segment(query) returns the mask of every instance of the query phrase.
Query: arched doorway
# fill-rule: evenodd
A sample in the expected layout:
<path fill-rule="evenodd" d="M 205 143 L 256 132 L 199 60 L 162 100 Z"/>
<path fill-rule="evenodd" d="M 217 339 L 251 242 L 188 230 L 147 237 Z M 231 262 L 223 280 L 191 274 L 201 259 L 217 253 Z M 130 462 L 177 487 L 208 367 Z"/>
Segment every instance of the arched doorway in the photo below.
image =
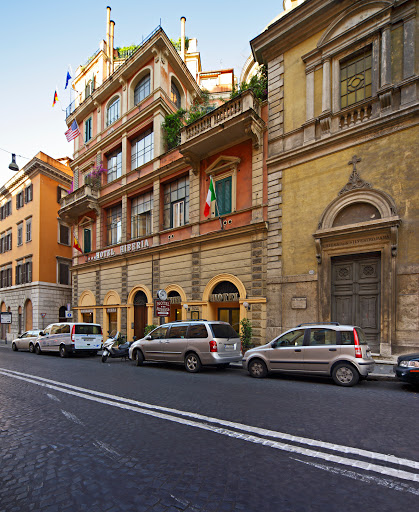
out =
<path fill-rule="evenodd" d="M 96 309 L 95 307 L 96 303 L 95 298 L 92 292 L 86 289 L 80 296 L 79 305 L 79 321 L 87 323 L 94 323 L 99 320 L 96 317 Z"/>
<path fill-rule="evenodd" d="M 24 313 L 25 319 L 25 331 L 34 329 L 33 328 L 33 310 L 32 303 L 30 299 L 28 299 L 25 304 L 24 311 L 25 309 L 25 315 Z"/>
<path fill-rule="evenodd" d="M 168 293 L 168 298 L 170 302 L 170 315 L 167 320 L 168 322 L 177 321 L 182 321 L 182 304 L 181 306 L 182 299 L 180 293 L 174 290 L 173 290 Z"/>
<path fill-rule="evenodd" d="M 140 339 L 144 337 L 144 330 L 147 323 L 147 297 L 145 293 L 141 290 L 136 292 L 133 300 L 134 308 L 134 335 L 136 339 Z"/>
<path fill-rule="evenodd" d="M 65 314 L 66 316 L 66 308 L 65 306 L 61 306 L 59 309 L 59 322 L 66 322 L 67 320 Z"/>
<path fill-rule="evenodd" d="M 213 302 L 217 309 L 217 320 L 228 322 L 238 332 L 240 332 L 240 314 L 239 295 L 239 291 L 235 285 L 228 281 L 220 281 L 214 288 L 209 300 Z"/>

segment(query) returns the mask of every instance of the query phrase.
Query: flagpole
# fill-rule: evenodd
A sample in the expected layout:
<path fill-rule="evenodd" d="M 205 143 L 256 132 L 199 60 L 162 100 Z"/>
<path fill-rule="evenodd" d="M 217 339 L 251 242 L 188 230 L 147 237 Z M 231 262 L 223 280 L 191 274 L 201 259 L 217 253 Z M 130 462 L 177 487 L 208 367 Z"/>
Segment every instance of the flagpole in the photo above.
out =
<path fill-rule="evenodd" d="M 216 209 L 218 213 L 219 220 L 220 222 L 221 230 L 224 230 L 224 226 L 223 224 L 222 217 L 220 216 L 217 200 L 217 196 L 214 197 L 216 197 L 215 202 Z"/>

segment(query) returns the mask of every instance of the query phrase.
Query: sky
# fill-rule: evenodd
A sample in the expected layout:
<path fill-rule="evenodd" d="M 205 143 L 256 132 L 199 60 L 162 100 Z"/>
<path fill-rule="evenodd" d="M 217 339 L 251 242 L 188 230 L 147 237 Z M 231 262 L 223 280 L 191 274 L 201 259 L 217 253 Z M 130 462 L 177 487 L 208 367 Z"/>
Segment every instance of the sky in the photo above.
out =
<path fill-rule="evenodd" d="M 101 40 L 106 39 L 106 6 L 111 6 L 111 19 L 115 21 L 115 47 L 137 44 L 160 24 L 170 39 L 180 38 L 180 17 L 186 16 L 186 37 L 197 39 L 203 71 L 227 68 L 234 68 L 235 74 L 239 79 L 243 65 L 251 52 L 249 41 L 261 33 L 271 20 L 283 10 L 282 1 L 265 0 L 261 5 L 249 0 L 235 1 L 213 0 L 208 4 L 201 2 L 185 2 L 184 6 L 172 1 L 106 0 L 73 0 L 67 4 L 49 0 L 16 0 L 11 2 L 1 2 L 2 28 L 0 32 L 0 43 L 2 50 L 2 67 L 0 81 L 0 95 L 3 99 L 0 117 L 0 187 L 16 174 L 8 169 L 12 152 L 16 154 L 17 163 L 20 169 L 41 150 L 53 158 L 72 157 L 73 144 L 67 142 L 64 133 L 67 128 L 65 121 L 65 110 L 70 102 L 68 91 L 64 90 L 66 74 L 70 66 L 74 73 L 79 64 L 83 64 L 99 47 Z M 52 108 L 54 92 L 58 90 L 59 102 Z"/>

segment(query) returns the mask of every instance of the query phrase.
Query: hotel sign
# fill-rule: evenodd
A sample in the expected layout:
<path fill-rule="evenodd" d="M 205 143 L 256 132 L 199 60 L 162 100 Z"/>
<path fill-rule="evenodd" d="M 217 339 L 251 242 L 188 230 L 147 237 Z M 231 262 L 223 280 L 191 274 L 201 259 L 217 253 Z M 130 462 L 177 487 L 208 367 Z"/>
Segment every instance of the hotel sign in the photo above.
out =
<path fill-rule="evenodd" d="M 148 239 L 144 239 L 142 240 L 122 245 L 112 248 L 101 251 L 99 251 L 92 255 L 87 256 L 86 261 L 87 262 L 100 260 L 123 254 L 132 252 L 136 252 L 142 249 L 150 247 Z"/>
<path fill-rule="evenodd" d="M 210 302 L 238 302 L 239 300 L 239 294 L 237 293 L 221 293 L 217 294 L 214 294 L 210 295 Z"/>

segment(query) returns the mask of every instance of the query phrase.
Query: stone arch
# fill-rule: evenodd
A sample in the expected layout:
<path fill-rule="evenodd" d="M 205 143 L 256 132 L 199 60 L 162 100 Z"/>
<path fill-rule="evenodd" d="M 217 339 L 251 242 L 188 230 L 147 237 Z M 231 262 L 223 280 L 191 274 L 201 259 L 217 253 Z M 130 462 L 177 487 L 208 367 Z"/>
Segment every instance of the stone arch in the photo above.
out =
<path fill-rule="evenodd" d="M 140 291 L 144 292 L 147 297 L 147 302 L 150 303 L 152 302 L 152 294 L 150 290 L 145 286 L 141 285 L 138 285 L 131 289 L 131 290 L 128 296 L 127 303 L 130 306 L 134 304 L 134 298 L 137 292 Z"/>
<path fill-rule="evenodd" d="M 224 273 L 213 277 L 207 284 L 204 291 L 203 296 L 203 301 L 209 301 L 210 295 L 216 285 L 223 281 L 228 281 L 235 285 L 239 292 L 239 300 L 246 300 L 246 291 L 245 287 L 240 279 L 233 275 L 228 273 Z"/>
<path fill-rule="evenodd" d="M 357 26 L 365 20 L 373 16 L 380 11 L 390 8 L 394 2 L 387 0 L 370 0 L 354 6 L 352 6 L 345 10 L 327 29 L 320 39 L 317 46 L 320 47 L 329 41 Z"/>
<path fill-rule="evenodd" d="M 318 227 L 319 230 L 329 229 L 333 228 L 334 222 L 336 218 L 345 208 L 358 203 L 366 203 L 372 205 L 379 213 L 381 220 L 397 217 L 397 211 L 395 203 L 391 197 L 387 194 L 385 192 L 374 189 L 358 189 L 346 193 L 333 200 L 326 208 L 322 214 Z M 376 220 L 367 221 L 364 223 L 375 222 Z"/>
<path fill-rule="evenodd" d="M 173 284 L 166 287 L 165 290 L 169 296 L 170 291 L 171 292 L 176 292 L 180 295 L 182 303 L 184 303 L 187 301 L 186 294 L 181 286 Z"/>
<path fill-rule="evenodd" d="M 95 298 L 93 294 L 90 290 L 86 290 L 84 291 L 83 291 L 79 299 L 79 307 L 95 306 L 96 302 Z"/>
<path fill-rule="evenodd" d="M 180 108 L 186 108 L 186 98 L 184 88 L 181 83 L 177 77 L 174 73 L 170 73 L 169 91 L 168 92 L 169 98 L 171 98 L 171 87 L 172 83 L 175 85 L 180 95 L 180 97 L 181 103 Z"/>
<path fill-rule="evenodd" d="M 106 307 L 106 305 L 120 305 L 121 303 L 119 294 L 114 290 L 111 290 L 106 293 L 103 303 Z"/>

